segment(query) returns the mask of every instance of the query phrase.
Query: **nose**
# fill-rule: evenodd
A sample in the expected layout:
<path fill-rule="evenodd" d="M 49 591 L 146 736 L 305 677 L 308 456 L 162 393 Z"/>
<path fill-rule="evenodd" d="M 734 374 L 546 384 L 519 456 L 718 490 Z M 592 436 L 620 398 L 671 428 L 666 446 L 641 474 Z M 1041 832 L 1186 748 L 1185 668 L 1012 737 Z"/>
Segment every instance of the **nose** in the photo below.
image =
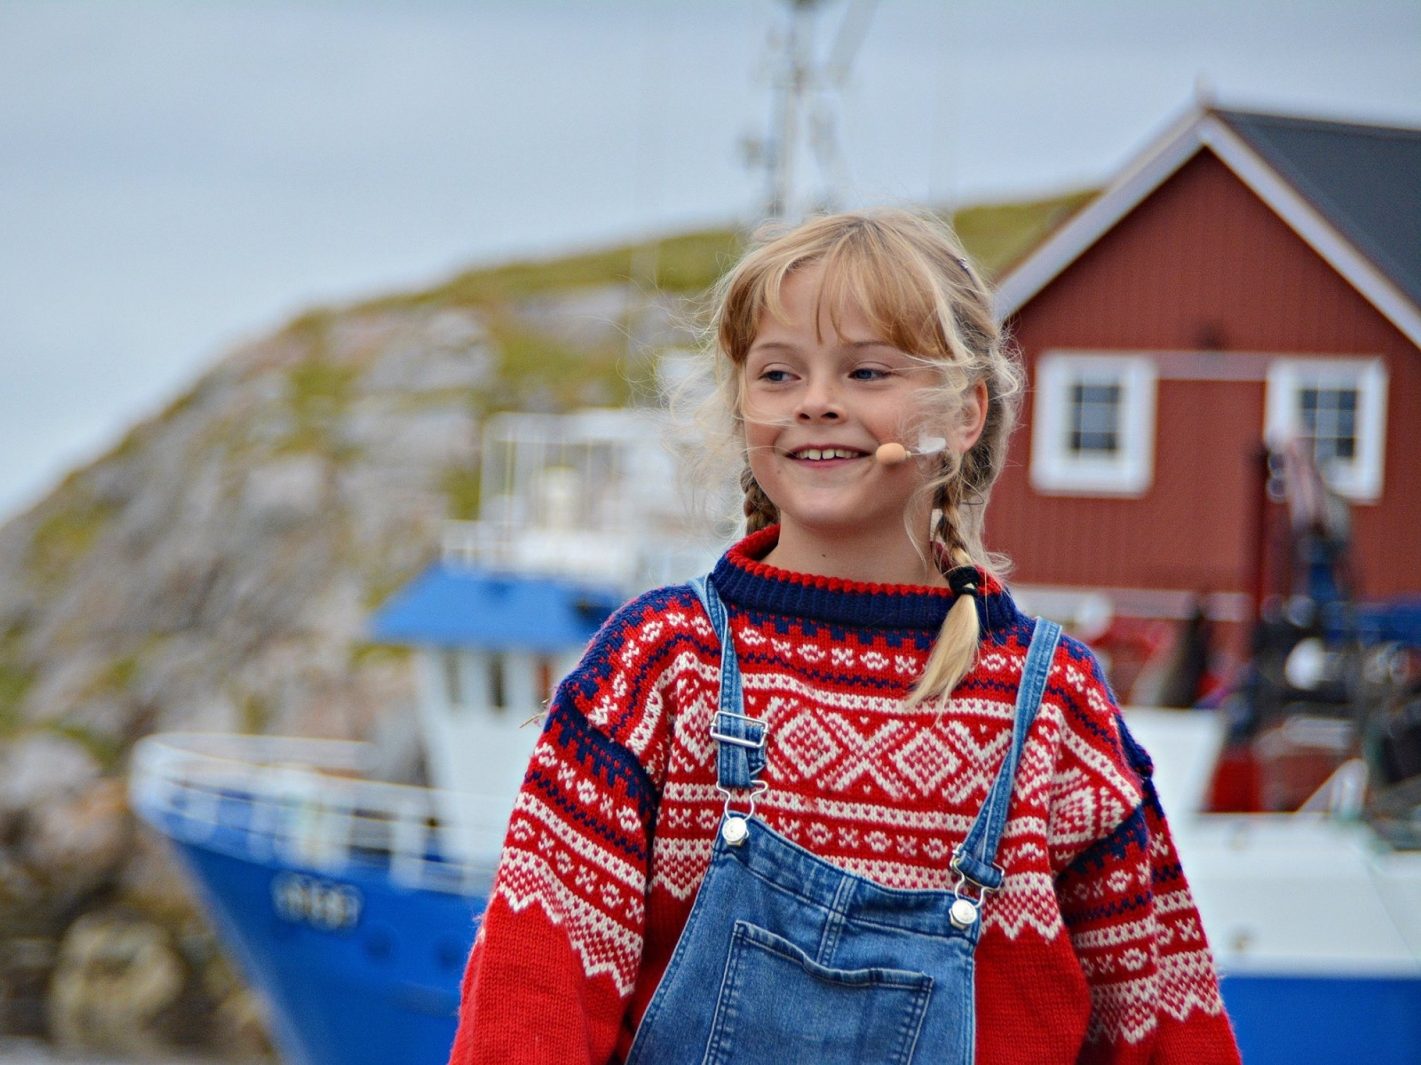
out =
<path fill-rule="evenodd" d="M 798 421 L 809 422 L 823 420 L 837 420 L 843 415 L 837 387 L 832 380 L 823 375 L 813 375 L 806 380 L 795 414 Z"/>

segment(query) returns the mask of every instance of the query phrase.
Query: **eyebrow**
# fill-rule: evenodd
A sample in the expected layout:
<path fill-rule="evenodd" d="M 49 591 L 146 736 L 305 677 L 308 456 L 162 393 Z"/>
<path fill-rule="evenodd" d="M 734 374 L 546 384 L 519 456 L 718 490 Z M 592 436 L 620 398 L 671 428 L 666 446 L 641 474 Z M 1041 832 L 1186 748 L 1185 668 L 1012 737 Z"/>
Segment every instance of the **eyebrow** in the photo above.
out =
<path fill-rule="evenodd" d="M 772 341 L 757 341 L 752 344 L 749 351 L 764 351 L 768 350 L 794 352 L 800 350 L 799 345 L 790 342 L 770 340 Z M 888 348 L 898 352 L 897 347 L 888 340 L 878 339 L 863 339 L 846 342 L 845 346 L 854 350 L 877 348 Z"/>

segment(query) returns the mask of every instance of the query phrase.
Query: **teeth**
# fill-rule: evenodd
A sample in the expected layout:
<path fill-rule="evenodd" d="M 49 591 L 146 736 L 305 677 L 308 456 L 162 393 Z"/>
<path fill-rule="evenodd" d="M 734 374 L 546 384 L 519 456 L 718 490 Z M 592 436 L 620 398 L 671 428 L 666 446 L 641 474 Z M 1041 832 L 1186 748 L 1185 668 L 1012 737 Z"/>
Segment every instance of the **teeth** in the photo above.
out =
<path fill-rule="evenodd" d="M 812 461 L 831 459 L 850 459 L 858 457 L 859 453 L 851 450 L 834 448 L 826 449 L 806 448 L 795 453 L 795 457 Z"/>

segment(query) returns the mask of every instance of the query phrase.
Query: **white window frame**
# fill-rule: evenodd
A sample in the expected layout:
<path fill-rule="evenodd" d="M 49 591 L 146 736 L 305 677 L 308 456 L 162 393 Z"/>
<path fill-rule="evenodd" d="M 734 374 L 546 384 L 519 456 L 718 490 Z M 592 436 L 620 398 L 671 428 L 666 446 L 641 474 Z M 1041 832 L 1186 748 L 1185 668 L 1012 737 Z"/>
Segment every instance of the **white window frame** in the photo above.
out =
<path fill-rule="evenodd" d="M 1301 422 L 1299 395 L 1306 388 L 1343 390 L 1355 389 L 1358 394 L 1355 455 L 1348 462 L 1334 461 L 1319 470 L 1332 488 L 1340 494 L 1356 502 L 1375 502 L 1382 496 L 1383 484 L 1388 374 L 1383 358 L 1279 358 L 1270 363 L 1266 388 L 1265 437 L 1271 446 L 1306 434 Z"/>
<path fill-rule="evenodd" d="M 1154 359 L 1144 355 L 1090 354 L 1054 351 L 1045 353 L 1037 360 L 1034 385 L 1030 477 L 1033 488 L 1043 493 L 1122 497 L 1137 497 L 1146 493 L 1152 484 L 1158 371 Z M 1118 385 L 1121 389 L 1120 447 L 1111 456 L 1088 456 L 1071 451 L 1068 439 L 1071 428 L 1071 389 L 1078 384 Z"/>

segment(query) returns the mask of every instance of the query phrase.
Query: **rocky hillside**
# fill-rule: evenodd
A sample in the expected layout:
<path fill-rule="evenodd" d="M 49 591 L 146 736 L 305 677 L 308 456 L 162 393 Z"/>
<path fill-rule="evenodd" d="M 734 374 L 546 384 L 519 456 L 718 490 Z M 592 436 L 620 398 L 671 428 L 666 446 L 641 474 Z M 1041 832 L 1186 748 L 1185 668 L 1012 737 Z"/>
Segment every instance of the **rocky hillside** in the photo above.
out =
<path fill-rule="evenodd" d="M 478 431 L 485 414 L 500 409 L 557 410 L 644 400 L 657 352 L 692 343 L 690 303 L 734 255 L 740 239 L 729 231 L 696 234 L 549 262 L 469 272 L 434 289 L 308 313 L 272 336 L 233 351 L 160 415 L 136 427 L 108 455 L 70 475 L 39 505 L 0 528 L 0 1034 L 41 1034 L 69 1045 L 140 1052 L 199 1043 L 241 1056 L 264 1051 L 260 1012 L 231 973 L 159 844 L 135 827 L 125 803 L 123 769 L 134 740 L 155 730 L 194 729 L 369 738 L 411 719 L 412 678 L 401 652 L 368 644 L 363 633 L 370 610 L 432 558 L 444 518 L 471 516 L 477 506 Z M 1016 255 L 1078 202 L 1077 198 L 964 214 L 959 227 L 989 265 Z"/>

